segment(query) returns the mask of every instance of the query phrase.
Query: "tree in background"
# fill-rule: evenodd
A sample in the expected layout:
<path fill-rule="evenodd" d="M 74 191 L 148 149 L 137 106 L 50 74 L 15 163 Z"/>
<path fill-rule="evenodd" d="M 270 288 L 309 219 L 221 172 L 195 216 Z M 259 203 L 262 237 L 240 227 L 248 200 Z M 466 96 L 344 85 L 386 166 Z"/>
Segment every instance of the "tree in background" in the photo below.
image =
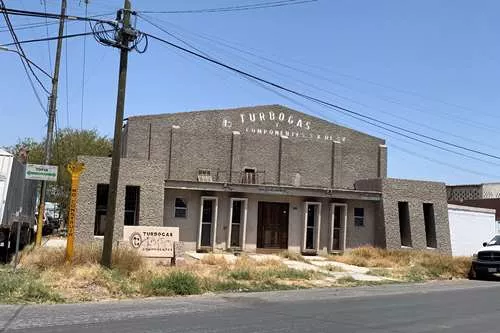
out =
<path fill-rule="evenodd" d="M 76 160 L 78 156 L 82 155 L 99 156 L 110 156 L 112 149 L 112 143 L 110 139 L 104 136 L 99 135 L 96 130 L 80 130 L 67 128 L 59 131 L 56 135 L 52 147 L 52 156 L 50 164 L 59 166 L 57 183 L 48 182 L 47 192 L 47 201 L 58 203 L 62 216 L 67 216 L 66 212 L 69 201 L 71 178 L 69 174 L 66 170 L 66 165 L 71 161 Z M 15 145 L 11 147 L 7 147 L 7 150 L 18 156 L 23 147 L 29 151 L 28 162 L 35 164 L 43 164 L 44 156 L 44 142 L 39 142 L 32 138 L 26 138 L 21 140 Z"/>

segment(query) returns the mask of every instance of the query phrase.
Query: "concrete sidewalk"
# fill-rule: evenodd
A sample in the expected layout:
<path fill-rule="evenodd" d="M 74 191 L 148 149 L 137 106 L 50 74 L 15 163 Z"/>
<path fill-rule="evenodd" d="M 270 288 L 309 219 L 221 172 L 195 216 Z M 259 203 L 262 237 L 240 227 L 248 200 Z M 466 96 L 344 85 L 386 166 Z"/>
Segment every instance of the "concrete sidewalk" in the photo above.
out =
<path fill-rule="evenodd" d="M 281 262 L 289 268 L 306 271 L 313 271 L 318 272 L 336 279 L 350 277 L 358 281 L 372 281 L 376 282 L 385 281 L 389 281 L 392 279 L 366 274 L 369 272 L 369 268 L 355 266 L 337 262 L 321 257 L 304 257 L 307 261 L 299 261 L 287 259 L 277 255 L 267 254 L 244 254 L 251 259 L 258 261 L 271 260 L 276 260 Z M 201 260 L 208 255 L 212 255 L 216 257 L 224 258 L 227 263 L 231 264 L 235 263 L 238 257 L 232 254 L 226 254 L 200 253 L 189 251 L 191 252 L 186 252 L 186 255 L 197 260 Z"/>

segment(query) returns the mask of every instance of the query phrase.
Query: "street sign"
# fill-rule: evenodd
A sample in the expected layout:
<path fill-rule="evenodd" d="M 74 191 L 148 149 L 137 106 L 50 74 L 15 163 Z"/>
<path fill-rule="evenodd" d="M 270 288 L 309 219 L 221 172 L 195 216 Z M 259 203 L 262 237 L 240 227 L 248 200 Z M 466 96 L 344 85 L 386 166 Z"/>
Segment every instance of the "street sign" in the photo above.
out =
<path fill-rule="evenodd" d="M 25 178 L 30 180 L 34 180 L 51 181 L 56 182 L 57 178 L 58 166 L 47 165 L 27 164 L 26 167 L 26 171 Z"/>

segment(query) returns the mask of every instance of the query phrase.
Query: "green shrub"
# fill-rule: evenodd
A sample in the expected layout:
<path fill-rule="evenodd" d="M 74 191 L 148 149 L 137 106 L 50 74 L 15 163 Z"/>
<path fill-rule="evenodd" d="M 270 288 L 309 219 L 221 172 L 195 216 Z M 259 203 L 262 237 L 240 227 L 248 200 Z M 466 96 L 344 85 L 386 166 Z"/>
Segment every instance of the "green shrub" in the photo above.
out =
<path fill-rule="evenodd" d="M 410 268 L 406 274 L 405 279 L 411 282 L 422 282 L 426 280 L 427 276 L 426 271 L 423 267 L 419 266 L 414 266 Z"/>
<path fill-rule="evenodd" d="M 230 277 L 236 280 L 250 280 L 252 276 L 252 275 L 249 269 L 237 269 L 229 272 L 229 277 Z"/>
<path fill-rule="evenodd" d="M 165 276 L 152 278 L 151 281 L 147 282 L 145 286 L 145 290 L 147 294 L 157 296 L 187 295 L 200 294 L 201 292 L 200 281 L 194 274 L 187 272 L 179 271 L 175 271 Z"/>
<path fill-rule="evenodd" d="M 64 302 L 64 300 L 61 296 L 39 281 L 39 278 L 28 272 L 19 271 L 15 273 L 5 270 L 0 270 L 0 302 L 12 304 L 17 303 L 57 303 Z"/>

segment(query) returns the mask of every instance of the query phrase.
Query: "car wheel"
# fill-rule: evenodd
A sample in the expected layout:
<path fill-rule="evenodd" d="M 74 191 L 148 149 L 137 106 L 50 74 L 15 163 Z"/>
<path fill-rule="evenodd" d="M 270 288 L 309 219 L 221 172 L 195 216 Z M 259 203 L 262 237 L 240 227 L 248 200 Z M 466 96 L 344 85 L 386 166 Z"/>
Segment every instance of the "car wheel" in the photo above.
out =
<path fill-rule="evenodd" d="M 478 280 L 479 278 L 477 272 L 471 267 L 468 273 L 468 278 L 471 280 Z"/>

